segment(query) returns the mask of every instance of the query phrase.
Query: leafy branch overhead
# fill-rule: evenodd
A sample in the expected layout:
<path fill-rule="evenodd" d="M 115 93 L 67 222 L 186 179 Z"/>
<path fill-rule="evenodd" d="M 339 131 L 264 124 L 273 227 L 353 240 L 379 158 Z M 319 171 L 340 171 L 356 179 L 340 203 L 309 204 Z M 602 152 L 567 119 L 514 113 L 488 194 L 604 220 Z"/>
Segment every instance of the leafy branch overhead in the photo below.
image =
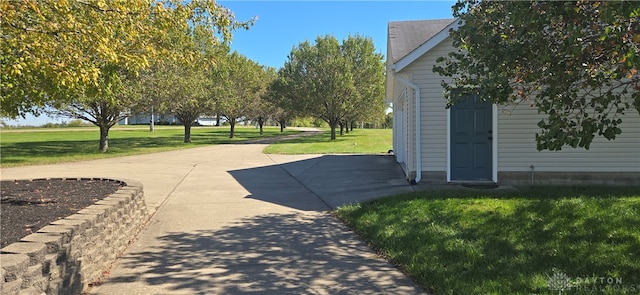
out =
<path fill-rule="evenodd" d="M 11 0 L 0 2 L 2 14 L 0 86 L 4 89 L 0 95 L 1 110 L 0 116 L 13 118 L 31 113 L 38 113 L 45 106 L 53 106 L 58 113 L 86 120 L 100 127 L 100 151 L 108 151 L 108 130 L 129 111 L 149 100 L 157 100 L 160 95 L 139 92 L 139 82 L 145 80 L 151 65 L 158 69 L 165 69 L 176 66 L 199 82 L 196 72 L 214 64 L 211 52 L 214 47 L 231 40 L 234 29 L 250 27 L 254 20 L 242 22 L 236 20 L 232 12 L 212 1 L 150 0 L 107 1 L 93 0 Z M 183 101 L 183 106 L 191 106 L 196 98 L 203 96 L 197 87 L 186 87 L 191 92 L 178 98 Z M 187 66 L 196 64 L 200 68 L 194 69 Z M 185 128 L 185 142 L 189 138 Z"/>
<path fill-rule="evenodd" d="M 118 67 L 123 71 L 134 73 L 149 66 L 151 60 L 160 58 L 193 61 L 197 52 L 180 45 L 189 41 L 193 34 L 209 35 L 209 46 L 231 39 L 232 31 L 238 28 L 248 28 L 254 21 L 238 22 L 230 11 L 212 1 L 146 0 L 131 0 L 125 1 L 71 0 L 67 1 L 51 0 L 9 0 L 0 2 L 0 9 L 2 13 L 0 86 L 4 89 L 0 95 L 2 106 L 0 116 L 13 118 L 34 112 L 48 101 L 69 102 L 73 96 L 88 86 L 99 88 L 102 69 L 105 65 Z M 182 50 L 175 50 L 176 46 Z"/>
<path fill-rule="evenodd" d="M 622 131 L 621 126 L 625 112 L 640 112 L 640 6 L 632 1 L 490 1 L 460 0 L 453 8 L 455 17 L 460 19 L 462 26 L 450 32 L 456 51 L 439 60 L 433 71 L 451 78 L 451 82 L 442 81 L 446 96 L 451 104 L 455 103 L 454 89 L 461 89 L 465 92 L 481 92 L 484 98 L 498 104 L 528 104 L 547 116 L 538 123 L 541 130 L 536 136 L 538 150 L 560 150 L 564 146 L 588 148 L 597 135 L 613 141 Z"/>

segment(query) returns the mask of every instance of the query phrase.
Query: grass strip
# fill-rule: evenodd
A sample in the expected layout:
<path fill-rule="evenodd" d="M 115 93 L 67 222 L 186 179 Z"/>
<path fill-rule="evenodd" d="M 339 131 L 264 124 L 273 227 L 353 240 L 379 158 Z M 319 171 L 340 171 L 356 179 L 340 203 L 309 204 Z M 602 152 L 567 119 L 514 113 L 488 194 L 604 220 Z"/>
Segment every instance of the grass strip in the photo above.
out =
<path fill-rule="evenodd" d="M 3 130 L 0 134 L 0 167 L 6 167 L 56 163 L 117 157 L 131 155 L 151 153 L 173 150 L 198 147 L 215 144 L 235 143 L 244 141 L 298 133 L 294 130 L 286 130 L 283 134 L 278 127 L 265 127 L 263 136 L 255 127 L 236 126 L 235 138 L 229 139 L 229 126 L 215 127 L 207 126 L 191 127 L 191 143 L 183 143 L 184 128 L 180 126 L 156 126 L 154 133 L 149 132 L 148 127 L 138 126 L 131 128 L 120 127 L 112 128 L 109 134 L 109 151 L 105 153 L 99 152 L 99 130 L 94 127 L 72 128 L 23 129 Z"/>
<path fill-rule="evenodd" d="M 366 203 L 343 206 L 336 211 L 337 216 L 354 229 L 384 256 L 404 270 L 424 288 L 436 294 L 636 294 L 640 291 L 640 187 L 536 187 L 517 190 L 459 190 L 425 191 L 395 196 Z"/>
<path fill-rule="evenodd" d="M 264 152 L 270 154 L 372 154 L 387 153 L 392 147 L 392 129 L 356 129 L 342 136 L 337 135 L 336 140 L 330 140 L 330 131 L 323 128 L 322 132 L 312 136 L 306 136 L 278 142 L 272 144 L 265 148 Z"/>

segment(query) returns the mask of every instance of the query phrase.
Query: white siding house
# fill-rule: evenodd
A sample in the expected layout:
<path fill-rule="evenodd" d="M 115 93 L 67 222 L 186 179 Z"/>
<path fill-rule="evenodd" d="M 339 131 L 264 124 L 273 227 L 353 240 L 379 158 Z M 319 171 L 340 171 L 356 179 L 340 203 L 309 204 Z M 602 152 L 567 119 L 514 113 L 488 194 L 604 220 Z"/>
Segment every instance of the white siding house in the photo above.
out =
<path fill-rule="evenodd" d="M 459 25 L 456 19 L 390 22 L 388 28 L 386 91 L 387 101 L 392 103 L 394 119 L 393 145 L 396 159 L 402 166 L 408 179 L 413 182 L 441 183 L 462 182 L 490 182 L 504 184 L 576 184 L 583 183 L 606 184 L 640 184 L 640 116 L 634 109 L 624 114 L 622 127 L 623 132 L 613 142 L 597 136 L 589 150 L 566 147 L 559 151 L 540 151 L 536 150 L 535 133 L 539 131 L 537 123 L 545 116 L 529 105 L 518 105 L 500 106 L 483 103 L 476 97 L 468 97 L 467 103 L 458 104 L 447 110 L 441 81 L 448 78 L 440 76 L 432 70 L 437 58 L 454 50 L 448 32 Z"/>

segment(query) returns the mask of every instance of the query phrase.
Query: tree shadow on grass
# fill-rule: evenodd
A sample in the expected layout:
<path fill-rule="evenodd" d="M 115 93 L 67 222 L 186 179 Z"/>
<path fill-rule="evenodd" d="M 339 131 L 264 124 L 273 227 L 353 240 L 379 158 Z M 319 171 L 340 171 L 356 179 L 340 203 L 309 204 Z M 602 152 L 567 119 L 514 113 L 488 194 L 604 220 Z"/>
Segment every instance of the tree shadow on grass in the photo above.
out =
<path fill-rule="evenodd" d="M 310 136 L 305 136 L 295 137 L 272 143 L 273 145 L 301 144 L 301 145 L 306 144 L 331 143 L 338 143 L 348 141 L 352 141 L 354 137 L 348 135 L 340 136 L 336 136 L 336 139 L 332 140 L 331 139 L 329 131 L 318 131 L 314 132 L 308 132 Z"/>
<path fill-rule="evenodd" d="M 80 154 L 95 153 L 98 149 L 98 141 L 49 141 L 45 142 L 28 142 L 4 144 L 2 146 L 2 164 L 19 164 L 25 162 L 28 157 L 42 157 L 49 156 L 62 158 Z"/>
<path fill-rule="evenodd" d="M 325 132 L 319 131 L 321 132 L 316 132 L 314 135 L 308 136 L 297 137 L 289 139 L 280 142 L 274 143 L 277 144 L 286 144 L 297 143 L 301 144 L 308 143 L 327 142 L 331 142 L 330 135 L 326 132 Z M 348 140 L 344 137 L 336 137 L 335 142 L 339 142 L 341 141 Z"/>
<path fill-rule="evenodd" d="M 184 136 L 178 131 L 173 135 L 154 136 L 151 132 L 147 138 L 142 136 L 118 138 L 127 132 L 140 132 L 140 130 L 114 130 L 109 140 L 109 150 L 106 154 L 99 151 L 99 141 L 97 137 L 93 140 L 55 140 L 9 143 L 2 143 L 2 164 L 18 165 L 28 162 L 27 158 L 49 158 L 50 162 L 56 162 L 55 158 L 63 161 L 70 158 L 88 155 L 101 155 L 101 157 L 112 157 L 128 153 L 133 150 L 158 149 L 167 149 L 187 147 L 195 147 L 216 144 L 239 143 L 248 140 L 272 137 L 277 133 L 272 132 L 267 135 L 262 135 L 252 130 L 239 131 L 239 138 L 232 139 L 228 138 L 228 132 L 221 129 L 211 129 L 192 133 L 190 143 L 184 143 Z"/>
<path fill-rule="evenodd" d="M 99 140 L 71 141 L 67 141 L 26 142 L 5 144 L 2 145 L 2 164 L 18 164 L 26 162 L 26 159 L 30 157 L 45 157 L 62 159 L 91 154 L 105 154 L 99 151 Z M 148 138 L 119 138 L 109 139 L 109 150 L 108 154 L 116 154 L 129 151 L 132 149 L 143 149 L 169 147 L 183 145 L 181 137 L 150 137 Z M 203 141 L 199 141 L 192 144 L 197 145 L 211 144 Z"/>
<path fill-rule="evenodd" d="M 390 291 L 397 294 L 415 294 L 420 292 L 415 286 L 389 264 L 369 252 L 365 244 L 355 238 L 330 213 L 291 213 L 287 214 L 272 214 L 249 217 L 215 231 L 203 230 L 191 232 L 170 233 L 159 237 L 155 245 L 139 251 L 132 251 L 121 259 L 121 267 L 130 270 L 128 274 L 112 277 L 98 290 L 106 292 L 122 283 L 138 281 L 144 283 L 144 292 L 157 293 L 224 294 L 380 294 Z"/>

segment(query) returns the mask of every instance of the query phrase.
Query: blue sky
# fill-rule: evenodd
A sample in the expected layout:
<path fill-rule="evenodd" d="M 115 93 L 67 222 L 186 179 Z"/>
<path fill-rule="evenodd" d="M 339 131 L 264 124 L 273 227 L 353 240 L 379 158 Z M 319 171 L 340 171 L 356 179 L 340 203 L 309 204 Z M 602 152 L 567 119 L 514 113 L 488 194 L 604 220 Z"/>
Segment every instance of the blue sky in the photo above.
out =
<path fill-rule="evenodd" d="M 386 44 L 387 24 L 391 21 L 452 18 L 451 7 L 456 1 L 219 1 L 219 4 L 232 10 L 238 20 L 247 20 L 257 16 L 256 24 L 248 30 L 239 30 L 234 33 L 232 45 L 232 49 L 263 65 L 278 68 L 282 67 L 293 47 L 307 40 L 313 42 L 317 36 L 330 34 L 341 40 L 356 34 L 372 38 L 378 52 L 386 55 Z M 50 122 L 59 122 L 71 120 L 66 118 L 50 118 L 43 116 L 36 118 L 28 115 L 27 119 L 5 121 L 11 125 L 40 125 Z"/>
<path fill-rule="evenodd" d="M 389 21 L 435 19 L 452 18 L 451 7 L 456 1 L 219 1 L 220 4 L 232 10 L 238 20 L 247 20 L 257 15 L 258 19 L 253 27 L 247 31 L 243 30 L 237 31 L 233 38 L 232 49 L 236 50 L 251 59 L 263 65 L 279 68 L 283 66 L 292 48 L 307 40 L 313 42 L 318 35 L 332 35 L 341 41 L 350 35 L 358 34 L 373 38 L 377 52 L 386 54 L 386 45 L 387 25 Z"/>

